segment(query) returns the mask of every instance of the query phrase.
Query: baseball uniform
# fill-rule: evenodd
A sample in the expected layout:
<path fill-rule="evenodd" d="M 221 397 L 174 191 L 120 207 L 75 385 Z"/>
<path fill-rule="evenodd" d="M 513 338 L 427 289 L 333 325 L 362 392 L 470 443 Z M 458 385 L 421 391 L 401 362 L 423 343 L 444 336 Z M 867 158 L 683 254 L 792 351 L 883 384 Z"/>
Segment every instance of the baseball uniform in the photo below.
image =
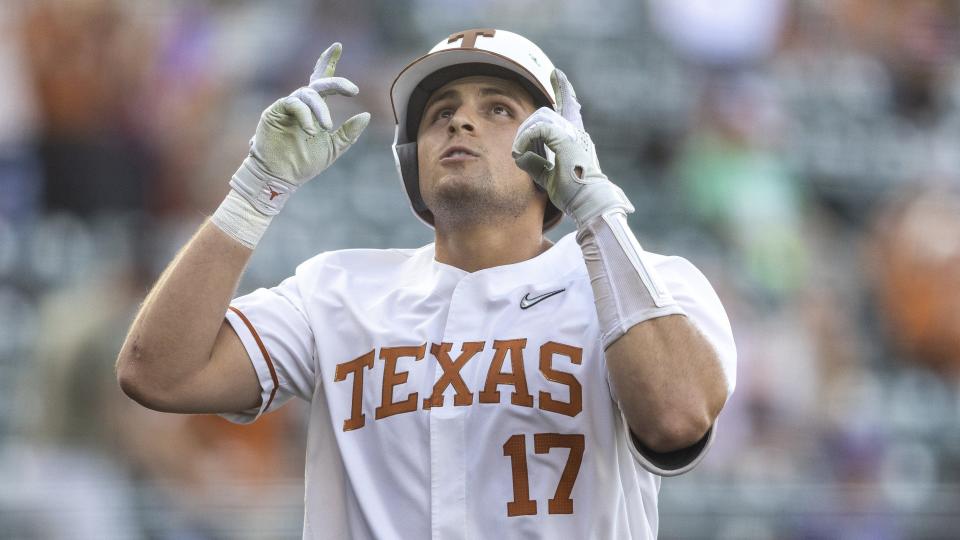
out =
<path fill-rule="evenodd" d="M 322 253 L 299 265 L 294 275 L 272 289 L 260 289 L 234 300 L 225 316 L 244 344 L 262 387 L 261 407 L 225 417 L 244 424 L 295 396 L 311 402 L 306 469 L 304 538 L 556 538 L 585 539 L 656 538 L 658 527 L 657 498 L 661 475 L 679 474 L 693 467 L 706 452 L 715 429 L 690 451 L 661 456 L 641 450 L 629 432 L 608 379 L 590 281 L 582 253 L 572 233 L 539 256 L 519 263 L 469 272 L 436 261 L 433 243 L 419 249 L 349 250 Z M 725 311 L 707 279 L 684 258 L 649 254 L 649 259 L 687 316 L 715 348 L 725 373 L 729 397 L 735 385 L 736 350 Z"/>

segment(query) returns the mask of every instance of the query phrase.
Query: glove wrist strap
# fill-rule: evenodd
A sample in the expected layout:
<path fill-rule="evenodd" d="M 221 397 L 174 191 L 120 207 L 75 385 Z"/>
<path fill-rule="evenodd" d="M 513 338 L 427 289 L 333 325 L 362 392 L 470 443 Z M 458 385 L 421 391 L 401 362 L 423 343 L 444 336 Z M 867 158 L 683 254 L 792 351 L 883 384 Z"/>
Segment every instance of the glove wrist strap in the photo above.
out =
<path fill-rule="evenodd" d="M 250 249 L 254 249 L 265 232 L 271 221 L 273 216 L 265 214 L 259 210 L 244 196 L 232 189 L 211 217 L 211 222 L 228 235 Z"/>
<path fill-rule="evenodd" d="M 608 211 L 584 224 L 579 229 L 576 238 L 583 254 L 593 290 L 600 327 L 603 347 L 608 347 L 627 332 L 631 327 L 646 320 L 684 312 L 675 300 L 658 274 L 649 254 L 642 249 L 628 225 L 625 212 L 619 208 Z"/>
<path fill-rule="evenodd" d="M 611 182 L 603 174 L 594 174 L 591 183 L 583 186 L 564 211 L 573 217 L 577 224 L 578 229 L 583 229 L 587 223 L 591 222 L 602 215 L 614 212 L 620 212 L 624 214 L 632 213 L 634 209 L 632 205 L 621 188 Z"/>
<path fill-rule="evenodd" d="M 296 189 L 295 185 L 280 178 L 272 176 L 261 167 L 253 156 L 247 156 L 229 182 L 232 189 L 249 201 L 251 205 L 265 215 L 272 216 L 278 214 L 290 196 Z"/>

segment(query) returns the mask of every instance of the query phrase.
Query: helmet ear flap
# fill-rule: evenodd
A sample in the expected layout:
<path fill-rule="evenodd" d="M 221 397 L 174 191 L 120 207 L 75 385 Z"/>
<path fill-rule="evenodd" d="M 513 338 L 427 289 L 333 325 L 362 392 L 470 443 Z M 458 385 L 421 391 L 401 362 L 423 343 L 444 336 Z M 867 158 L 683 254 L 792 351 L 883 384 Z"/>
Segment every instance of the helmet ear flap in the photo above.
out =
<path fill-rule="evenodd" d="M 416 141 L 394 145 L 396 164 L 413 211 L 420 219 L 430 226 L 433 226 L 433 216 L 427 207 L 421 195 L 419 184 L 418 150 Z"/>

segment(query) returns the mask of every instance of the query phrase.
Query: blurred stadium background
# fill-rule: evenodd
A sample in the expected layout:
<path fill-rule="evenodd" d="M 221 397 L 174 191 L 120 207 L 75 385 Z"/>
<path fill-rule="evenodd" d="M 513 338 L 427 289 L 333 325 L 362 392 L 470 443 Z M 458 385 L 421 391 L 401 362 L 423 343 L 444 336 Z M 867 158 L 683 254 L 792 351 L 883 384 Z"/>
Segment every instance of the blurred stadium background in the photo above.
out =
<path fill-rule="evenodd" d="M 276 283 L 315 252 L 350 247 L 416 247 L 432 236 L 409 212 L 389 151 L 393 127 L 388 86 L 401 67 L 455 29 L 490 26 L 515 30 L 533 39 L 568 73 L 584 104 L 584 115 L 606 173 L 626 190 L 638 208 L 631 222 L 648 250 L 686 256 L 706 272 L 727 306 L 740 351 L 738 389 L 724 412 L 714 450 L 693 474 L 665 481 L 661 492 L 661 538 L 891 539 L 960 537 L 960 41 L 960 4 L 955 0 L 622 0 L 604 2 L 492 0 L 338 1 L 279 0 L 4 0 L 0 5 L 0 539 L 262 539 L 299 537 L 303 505 L 304 405 L 291 404 L 250 427 L 235 427 L 216 417 L 162 415 L 142 409 L 121 395 L 112 373 L 116 353 L 138 303 L 176 250 L 220 201 L 264 107 L 302 84 L 319 53 L 335 39 L 346 47 L 337 73 L 356 81 L 362 94 L 332 107 L 340 121 L 363 109 L 373 112 L 372 126 L 350 153 L 298 195 L 266 235 L 241 285 L 241 292 Z M 572 231 L 569 220 L 552 237 Z"/>

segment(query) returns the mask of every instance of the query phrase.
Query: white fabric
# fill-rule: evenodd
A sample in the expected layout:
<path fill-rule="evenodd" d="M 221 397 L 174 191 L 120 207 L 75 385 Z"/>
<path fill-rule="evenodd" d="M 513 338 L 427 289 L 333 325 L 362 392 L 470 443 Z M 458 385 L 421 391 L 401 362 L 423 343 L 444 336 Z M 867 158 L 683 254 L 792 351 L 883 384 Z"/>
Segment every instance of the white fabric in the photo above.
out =
<path fill-rule="evenodd" d="M 211 216 L 211 222 L 227 234 L 249 249 L 254 249 L 265 232 L 272 220 L 273 216 L 264 214 L 258 210 L 245 198 L 232 189 Z"/>
<path fill-rule="evenodd" d="M 622 336 L 632 327 L 646 320 L 684 312 L 671 294 L 628 225 L 625 214 L 620 209 L 602 215 L 581 226 L 576 237 L 582 251 L 593 289 L 601 333 L 601 340 L 605 349 Z"/>
<path fill-rule="evenodd" d="M 414 250 L 348 250 L 321 254 L 298 266 L 296 274 L 272 290 L 260 289 L 231 303 L 250 321 L 253 331 L 232 311 L 228 315 L 260 377 L 266 402 L 276 389 L 256 337 L 260 337 L 281 386 L 269 405 L 230 418 L 248 422 L 292 396 L 311 399 L 304 538 L 404 539 L 435 538 L 655 538 L 658 530 L 657 501 L 660 478 L 643 469 L 610 389 L 591 287 L 579 247 L 571 233 L 538 257 L 523 262 L 469 273 L 435 261 L 433 244 Z M 650 259 L 678 303 L 718 350 L 732 392 L 736 358 L 726 314 L 704 277 L 685 259 L 650 254 Z M 537 433 L 582 437 L 584 452 L 570 495 L 574 514 L 548 513 L 571 450 L 556 446 L 536 453 Z M 522 389 L 508 383 L 497 386 L 499 401 L 480 402 L 496 348 L 507 351 L 500 373 L 513 372 L 507 340 L 527 340 L 515 343 L 532 407 L 524 404 Z M 459 371 L 472 404 L 455 405 L 456 385 L 445 387 L 442 404 L 425 410 L 424 402 L 443 373 L 444 346 L 452 363 L 469 347 L 480 348 Z M 407 378 L 394 386 L 390 400 L 402 402 L 415 392 L 415 410 L 376 419 L 383 396 L 386 351 L 403 346 L 415 352 L 397 358 L 395 372 Z M 507 503 L 514 499 L 514 454 L 526 457 L 529 494 L 538 508 L 534 515 L 508 516 Z M 353 417 L 352 403 L 355 373 L 336 381 L 338 366 L 369 357 L 372 368 L 361 368 L 363 427 L 344 431 L 345 421 Z M 581 390 L 581 409 L 554 412 L 575 400 L 577 385 Z M 523 441 L 518 453 L 505 454 L 507 440 Z"/>

